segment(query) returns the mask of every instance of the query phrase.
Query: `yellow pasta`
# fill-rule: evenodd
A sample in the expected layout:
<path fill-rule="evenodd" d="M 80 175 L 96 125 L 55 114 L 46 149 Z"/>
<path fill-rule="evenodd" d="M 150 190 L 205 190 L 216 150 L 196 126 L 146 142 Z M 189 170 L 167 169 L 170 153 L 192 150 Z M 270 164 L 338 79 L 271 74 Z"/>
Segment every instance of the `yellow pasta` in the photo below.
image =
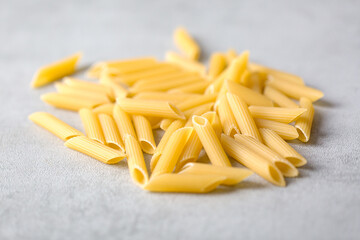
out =
<path fill-rule="evenodd" d="M 259 155 L 243 145 L 232 138 L 222 133 L 221 138 L 221 142 L 223 147 L 227 154 L 233 158 L 237 161 L 242 164 L 268 181 L 278 186 L 282 186 L 282 187 L 286 185 L 284 178 L 279 169 L 273 164 Z"/>
<path fill-rule="evenodd" d="M 65 146 L 77 151 L 81 152 L 98 160 L 104 163 L 109 164 L 114 164 L 119 162 L 124 159 L 125 155 L 120 151 L 118 151 L 102 144 L 87 137 L 83 136 L 77 136 L 79 137 L 74 137 L 70 139 L 65 142 Z"/>
<path fill-rule="evenodd" d="M 98 115 L 99 120 L 105 139 L 106 145 L 114 149 L 119 150 L 125 153 L 125 149 L 124 144 L 121 138 L 119 131 L 115 122 L 111 115 L 101 113 L 101 114 Z"/>
<path fill-rule="evenodd" d="M 118 98 L 117 103 L 124 111 L 130 114 L 135 114 L 147 116 L 159 117 L 179 119 L 185 119 L 185 114 L 174 105 L 168 102 L 152 100 L 133 99 L 127 98 Z"/>
<path fill-rule="evenodd" d="M 284 94 L 273 88 L 269 86 L 266 86 L 264 90 L 264 95 L 274 102 L 276 104 L 281 107 L 285 107 L 294 108 L 299 107 L 295 102 L 290 99 Z"/>
<path fill-rule="evenodd" d="M 219 103 L 217 108 L 217 112 L 219 116 L 221 123 L 223 131 L 226 135 L 233 136 L 237 133 L 240 133 L 240 131 L 235 118 L 233 114 L 227 99 L 226 95 L 224 95 L 220 98 Z"/>
<path fill-rule="evenodd" d="M 56 83 L 55 86 L 58 92 L 64 94 L 71 95 L 77 97 L 91 99 L 93 99 L 100 102 L 110 102 L 110 101 L 109 97 L 105 94 L 100 94 L 98 93 L 94 94 L 94 92 L 79 88 L 69 86 L 65 84 L 61 83 Z"/>
<path fill-rule="evenodd" d="M 198 60 L 200 55 L 200 48 L 196 42 L 189 34 L 184 28 L 180 27 L 175 30 L 174 35 L 174 41 L 177 47 L 190 59 L 194 60 Z"/>
<path fill-rule="evenodd" d="M 171 93 L 178 93 L 176 92 L 183 93 L 197 93 L 202 94 L 210 83 L 209 81 L 200 81 L 188 84 L 187 84 L 174 88 L 169 91 Z"/>
<path fill-rule="evenodd" d="M 167 52 L 165 57 L 166 61 L 177 65 L 183 69 L 192 72 L 196 72 L 203 76 L 205 76 L 206 68 L 204 65 L 199 62 L 189 59 L 185 58 L 174 52 Z"/>
<path fill-rule="evenodd" d="M 229 49 L 226 53 L 226 55 L 227 63 L 230 64 L 237 56 L 237 52 L 233 49 Z"/>
<path fill-rule="evenodd" d="M 312 102 L 314 102 L 318 100 L 324 96 L 323 92 L 314 88 L 309 87 L 304 85 L 295 84 L 291 82 L 270 76 L 269 77 L 267 82 L 267 86 L 268 85 L 280 91 L 289 97 L 299 100 L 301 97 L 305 97 L 309 98 Z"/>
<path fill-rule="evenodd" d="M 134 182 L 139 185 L 142 186 L 148 183 L 148 174 L 144 159 L 141 148 L 140 147 L 138 142 L 134 137 L 130 135 L 126 135 L 125 140 L 125 144 L 127 156 L 127 161 L 130 173 Z"/>
<path fill-rule="evenodd" d="M 174 120 L 175 119 L 163 119 L 160 124 L 160 128 L 165 131 L 171 124 Z"/>
<path fill-rule="evenodd" d="M 41 96 L 41 100 L 57 108 L 65 109 L 68 110 L 77 111 L 81 109 L 82 108 L 93 108 L 102 104 L 106 103 L 107 102 L 92 99 L 75 96 L 67 94 L 55 93 L 48 93 Z"/>
<path fill-rule="evenodd" d="M 226 67 L 227 66 L 227 62 L 226 57 L 224 54 L 220 53 L 215 53 L 211 55 L 209 67 L 208 76 L 211 78 L 209 79 L 214 79 L 221 74 Z"/>
<path fill-rule="evenodd" d="M 163 118 L 155 117 L 147 117 L 147 118 L 149 121 L 152 128 L 153 129 L 158 129 L 160 126 L 161 122 Z"/>
<path fill-rule="evenodd" d="M 77 53 L 73 55 L 61 60 L 45 66 L 41 67 L 35 74 L 32 81 L 31 86 L 35 88 L 43 86 L 70 74 L 74 73 L 75 71 L 76 64 L 81 57 L 82 55 L 81 53 Z"/>
<path fill-rule="evenodd" d="M 137 135 L 137 139 L 139 140 L 141 148 L 145 153 L 152 154 L 154 153 L 156 148 L 156 144 L 154 138 L 151 125 L 148 119 L 145 117 L 141 115 L 132 115 L 132 118 L 133 122 Z"/>
<path fill-rule="evenodd" d="M 113 91 L 115 99 L 116 98 L 123 98 L 128 96 L 129 92 L 126 88 L 119 83 L 116 82 L 105 73 L 104 72 L 101 76 L 100 81 L 103 85 L 110 87 Z"/>
<path fill-rule="evenodd" d="M 227 74 L 227 78 L 230 82 L 231 81 L 238 83 L 240 82 L 241 78 L 245 71 L 246 70 L 249 57 L 249 51 L 244 51 L 243 53 L 232 61 L 229 67 L 229 69 Z"/>
<path fill-rule="evenodd" d="M 56 136 L 65 141 L 69 139 L 77 136 L 81 136 L 83 135 L 81 132 L 74 128 L 52 115 L 48 113 L 42 112 L 35 112 L 29 116 L 29 119 L 38 125 L 52 133 Z"/>
<path fill-rule="evenodd" d="M 237 184 L 246 178 L 253 174 L 253 172 L 249 170 L 244 168 L 224 167 L 207 164 L 199 163 L 187 163 L 182 169 L 179 173 L 179 174 L 183 174 L 206 175 L 211 175 L 222 176 L 226 177 L 226 181 L 225 179 L 221 184 L 228 185 L 235 185 Z"/>
<path fill-rule="evenodd" d="M 298 175 L 298 171 L 290 162 L 268 147 L 255 139 L 251 137 L 239 134 L 235 134 L 235 140 L 251 150 L 264 158 L 268 160 L 278 168 L 285 177 L 294 177 Z"/>
<path fill-rule="evenodd" d="M 246 69 L 241 77 L 240 82 L 240 84 L 246 87 L 250 88 L 252 84 L 252 72 L 247 69 Z M 255 89 L 254 91 L 256 92 Z"/>
<path fill-rule="evenodd" d="M 93 112 L 97 114 L 103 113 L 108 115 L 112 115 L 113 113 L 113 111 L 115 104 L 111 103 L 105 103 L 107 104 L 103 104 L 98 106 L 93 109 Z"/>
<path fill-rule="evenodd" d="M 207 175 L 185 174 L 175 174 L 169 173 L 167 174 L 163 174 L 155 177 L 151 177 L 150 181 L 144 187 L 145 190 L 156 192 L 174 192 L 197 193 L 206 193 L 215 190 L 227 177 L 212 175 Z"/>
<path fill-rule="evenodd" d="M 302 115 L 300 117 L 295 123 L 295 127 L 298 131 L 299 135 L 298 139 L 303 142 L 308 142 L 310 138 L 312 124 L 314 116 L 314 109 L 311 101 L 307 98 L 300 98 L 300 107 L 307 109 L 307 111 Z"/>
<path fill-rule="evenodd" d="M 217 94 L 209 94 L 207 95 L 202 95 L 193 99 L 190 99 L 183 102 L 177 105 L 177 106 L 181 111 L 185 111 L 190 109 L 193 108 L 197 107 L 201 105 L 215 101 Z"/>
<path fill-rule="evenodd" d="M 205 117 L 195 116 L 193 116 L 193 125 L 196 132 L 212 164 L 218 166 L 231 166 L 230 162 L 226 155 L 216 134 L 213 128 L 209 122 Z"/>
<path fill-rule="evenodd" d="M 297 120 L 300 117 L 307 111 L 306 108 L 289 108 L 271 107 L 253 106 L 249 106 L 249 110 L 251 114 L 254 118 L 258 118 L 271 120 L 284 123 L 290 123 Z"/>
<path fill-rule="evenodd" d="M 278 134 L 285 140 L 294 140 L 294 139 L 298 138 L 299 135 L 295 127 L 291 125 L 274 121 L 263 119 L 254 118 L 255 122 L 258 128 L 267 128 L 273 130 Z"/>
<path fill-rule="evenodd" d="M 126 134 L 127 135 L 131 135 L 135 137 L 136 139 L 136 134 L 131 120 L 128 114 L 121 109 L 117 104 L 115 104 L 113 112 L 113 117 L 116 123 L 120 133 L 122 140 L 125 141 Z"/>
<path fill-rule="evenodd" d="M 203 147 L 203 146 L 196 132 L 197 131 L 193 131 L 188 140 L 182 152 L 176 165 L 176 167 L 175 171 L 177 172 L 186 164 L 190 162 L 196 162 Z"/>
<path fill-rule="evenodd" d="M 171 146 L 164 149 L 152 173 L 152 177 L 155 177 L 162 174 L 166 173 L 170 173 L 173 171 L 176 164 L 179 158 L 179 157 L 183 150 L 185 145 L 189 138 L 194 128 L 188 127 L 184 128 L 181 128 L 175 131 L 171 136 L 168 141 L 167 146 Z"/>
<path fill-rule="evenodd" d="M 259 132 L 252 116 L 248 109 L 248 107 L 246 103 L 241 98 L 236 95 L 231 93 L 227 93 L 227 98 L 228 102 L 238 126 L 242 134 L 250 136 L 260 141 L 261 142 L 262 140 Z"/>
<path fill-rule="evenodd" d="M 261 93 L 263 93 L 264 86 L 267 79 L 267 75 L 260 72 L 251 72 L 250 71 L 248 80 L 242 79 L 241 78 L 240 84 L 242 80 L 243 81 L 249 81 L 250 88 L 256 92 Z"/>
<path fill-rule="evenodd" d="M 214 104 L 215 103 L 210 102 L 208 103 L 206 103 L 193 108 L 191 108 L 185 111 L 184 112 L 185 117 L 189 119 L 190 118 L 194 115 L 202 115 L 204 113 L 209 111 L 213 108 Z M 193 120 L 189 121 L 192 122 L 192 121 Z"/>
<path fill-rule="evenodd" d="M 120 76 L 134 73 L 149 70 L 155 68 L 161 65 L 161 64 L 157 62 L 145 61 L 147 62 L 143 62 L 140 64 L 129 64 L 121 66 L 112 65 L 106 64 L 104 68 L 103 69 L 104 72 L 105 68 L 108 72 L 110 74 L 114 76 Z"/>
<path fill-rule="evenodd" d="M 190 98 L 194 98 L 202 95 L 197 94 L 179 93 L 174 93 L 156 92 L 142 92 L 135 95 L 134 98 L 139 99 L 155 100 L 166 101 L 170 102 L 174 104 L 181 102 Z"/>
<path fill-rule="evenodd" d="M 265 144 L 266 145 L 273 150 L 293 164 L 294 166 L 299 167 L 305 165 L 307 162 L 307 160 L 295 150 L 276 133 L 273 130 L 262 128 L 259 129 Z"/>
<path fill-rule="evenodd" d="M 220 139 L 220 138 L 222 131 L 221 123 L 219 118 L 215 111 L 208 111 L 210 112 L 203 113 L 201 116 L 207 119 L 213 128 L 215 132 L 217 137 Z"/>
<path fill-rule="evenodd" d="M 99 119 L 97 115 L 89 109 L 84 108 L 79 110 L 79 114 L 83 124 L 87 137 L 88 137 L 103 144 L 105 144 L 105 139 Z"/>
<path fill-rule="evenodd" d="M 205 90 L 205 94 L 209 94 L 218 93 L 221 89 L 227 76 L 229 71 L 229 67 L 227 67 L 212 83 L 212 84 L 208 86 L 209 87 Z"/>

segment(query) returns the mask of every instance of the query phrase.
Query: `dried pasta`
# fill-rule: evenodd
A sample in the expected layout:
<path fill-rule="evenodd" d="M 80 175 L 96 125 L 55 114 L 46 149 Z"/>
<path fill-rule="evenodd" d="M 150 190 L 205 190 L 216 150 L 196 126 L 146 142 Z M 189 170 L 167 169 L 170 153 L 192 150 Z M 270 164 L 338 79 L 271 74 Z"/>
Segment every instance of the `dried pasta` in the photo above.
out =
<path fill-rule="evenodd" d="M 200 55 L 200 48 L 196 42 L 190 35 L 183 27 L 180 27 L 175 30 L 174 35 L 174 41 L 176 45 L 189 59 L 198 60 Z"/>
<path fill-rule="evenodd" d="M 274 121 L 264 119 L 254 118 L 255 122 L 258 128 L 267 128 L 273 130 L 278 134 L 285 140 L 293 140 L 299 137 L 299 135 L 295 127 L 291 125 Z"/>
<path fill-rule="evenodd" d="M 125 149 L 124 144 L 121 138 L 119 131 L 115 122 L 111 115 L 101 113 L 101 114 L 98 115 L 99 120 L 104 136 L 106 145 L 114 149 L 119 150 L 125 153 Z"/>
<path fill-rule="evenodd" d="M 284 123 L 290 123 L 297 120 L 299 118 L 308 110 L 305 108 L 289 108 L 273 107 L 251 106 L 249 106 L 249 110 L 251 114 L 254 118 L 258 118 L 271 120 Z"/>
<path fill-rule="evenodd" d="M 80 109 L 79 114 L 83 124 L 87 137 L 88 137 L 103 144 L 105 144 L 105 139 L 99 119 L 97 115 L 89 109 L 83 108 L 84 109 Z"/>
<path fill-rule="evenodd" d="M 132 118 L 135 129 L 137 134 L 137 138 L 140 143 L 141 148 L 145 153 L 152 154 L 154 153 L 156 148 L 156 144 L 154 138 L 151 125 L 148 119 L 145 117 L 141 115 L 132 115 Z"/>
<path fill-rule="evenodd" d="M 314 115 L 314 109 L 312 103 L 308 98 L 304 97 L 300 98 L 300 107 L 307 109 L 307 111 L 302 115 L 300 117 L 295 123 L 295 127 L 298 131 L 299 135 L 298 139 L 303 142 L 308 142 L 310 138 L 311 129 Z"/>

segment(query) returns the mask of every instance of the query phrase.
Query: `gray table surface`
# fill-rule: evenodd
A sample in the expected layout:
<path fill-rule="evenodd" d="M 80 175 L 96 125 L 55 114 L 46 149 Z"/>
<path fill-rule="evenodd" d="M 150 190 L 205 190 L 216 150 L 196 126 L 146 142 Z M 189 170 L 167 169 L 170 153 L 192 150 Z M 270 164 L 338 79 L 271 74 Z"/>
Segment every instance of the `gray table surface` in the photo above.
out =
<path fill-rule="evenodd" d="M 359 239 L 360 231 L 359 123 L 360 53 L 360 1 L 140 1 L 0 1 L 0 103 L 0 239 Z M 79 153 L 65 148 L 62 141 L 28 121 L 26 116 L 35 111 L 48 111 L 78 128 L 82 129 L 78 114 L 52 108 L 40 101 L 39 96 L 55 89 L 51 86 L 35 90 L 28 87 L 34 71 L 42 65 L 80 50 L 84 52 L 82 66 L 101 60 L 153 55 L 161 59 L 166 50 L 173 49 L 172 32 L 177 25 L 185 25 L 202 46 L 205 61 L 213 51 L 224 51 L 231 47 L 241 51 L 249 48 L 252 60 L 301 75 L 308 84 L 325 91 L 325 98 L 317 103 L 314 125 L 311 141 L 307 144 L 294 143 L 294 147 L 308 159 L 308 165 L 300 169 L 300 178 L 287 179 L 287 188 L 277 188 L 254 175 L 235 188 L 219 190 L 207 195 L 181 194 L 157 194 L 144 191 L 132 184 L 125 161 L 115 166 L 108 166 Z"/>

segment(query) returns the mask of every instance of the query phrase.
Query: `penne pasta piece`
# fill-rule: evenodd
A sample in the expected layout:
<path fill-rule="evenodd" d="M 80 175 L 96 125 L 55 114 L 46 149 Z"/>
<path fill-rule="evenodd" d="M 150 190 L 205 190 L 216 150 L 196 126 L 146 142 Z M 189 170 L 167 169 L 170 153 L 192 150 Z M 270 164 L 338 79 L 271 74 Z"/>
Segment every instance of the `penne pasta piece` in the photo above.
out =
<path fill-rule="evenodd" d="M 125 153 L 125 147 L 120 135 L 118 128 L 114 120 L 111 115 L 101 113 L 101 114 L 98 115 L 99 120 L 104 136 L 106 145 L 114 149 L 121 151 Z"/>
<path fill-rule="evenodd" d="M 103 113 L 104 114 L 111 115 L 111 116 L 113 115 L 113 111 L 115 104 L 111 103 L 105 103 L 107 104 L 103 104 L 94 108 L 93 111 L 94 113 L 99 114 Z"/>
<path fill-rule="evenodd" d="M 299 135 L 298 139 L 303 142 L 308 142 L 310 138 L 312 124 L 314 116 L 314 108 L 311 101 L 307 98 L 300 98 L 300 107 L 307 109 L 307 111 L 302 115 L 300 117 L 295 123 L 295 127 Z"/>
<path fill-rule="evenodd" d="M 256 125 L 254 120 L 249 111 L 248 108 L 247 104 L 241 98 L 236 95 L 231 93 L 227 93 L 227 98 L 228 102 L 238 126 L 242 134 L 253 137 L 261 142 L 262 141 L 261 136 Z"/>
<path fill-rule="evenodd" d="M 56 136 L 65 141 L 71 138 L 84 135 L 81 132 L 74 128 L 52 115 L 48 113 L 42 112 L 34 112 L 36 113 L 32 113 L 29 117 L 30 120 L 45 129 L 52 133 Z"/>
<path fill-rule="evenodd" d="M 175 174 L 169 173 L 167 174 L 163 174 L 155 177 L 151 177 L 151 178 L 147 185 L 144 186 L 144 189 L 149 191 L 156 192 L 171 192 L 194 193 L 206 193 L 215 190 L 217 186 L 221 184 L 227 177 L 212 175 L 207 175 L 185 174 Z"/>
<path fill-rule="evenodd" d="M 227 62 L 226 57 L 224 54 L 220 53 L 213 53 L 211 56 L 209 67 L 208 76 L 211 78 L 209 79 L 214 79 L 218 76 L 223 72 L 227 65 Z"/>
<path fill-rule="evenodd" d="M 246 178 L 253 174 L 253 172 L 249 170 L 244 168 L 226 167 L 216 166 L 208 164 L 200 163 L 187 163 L 181 170 L 178 174 L 184 174 L 207 175 L 213 175 L 226 177 L 226 181 L 225 179 L 221 184 L 228 185 L 235 185 L 237 184 Z"/>
<path fill-rule="evenodd" d="M 125 158 L 125 155 L 121 152 L 104 145 L 87 137 L 83 136 L 77 136 L 79 137 L 74 137 L 70 139 L 65 142 L 65 146 L 85 154 L 94 158 L 104 163 L 109 164 L 114 164 L 119 162 Z"/>
<path fill-rule="evenodd" d="M 106 94 L 98 93 L 93 94 L 95 93 L 93 91 L 89 91 L 85 89 L 78 88 L 69 86 L 65 84 L 61 83 L 55 83 L 55 86 L 58 92 L 64 94 L 71 95 L 77 97 L 91 99 L 93 99 L 100 102 L 110 102 L 110 101 L 109 97 Z"/>
<path fill-rule="evenodd" d="M 293 140 L 297 138 L 298 138 L 299 135 L 295 127 L 291 125 L 274 121 L 263 119 L 254 118 L 255 122 L 258 128 L 266 128 L 270 129 L 274 131 L 278 134 L 285 140 Z"/>
<path fill-rule="evenodd" d="M 142 92 L 137 94 L 133 97 L 136 99 L 139 99 L 156 100 L 172 102 L 174 104 L 184 101 L 188 99 L 198 97 L 202 95 L 197 94 L 179 93 L 175 93 L 155 92 Z"/>
<path fill-rule="evenodd" d="M 229 64 L 236 58 L 238 54 L 237 53 L 234 49 L 229 49 L 226 53 L 227 64 Z"/>
<path fill-rule="evenodd" d="M 194 60 L 198 60 L 200 55 L 200 48 L 196 42 L 190 35 L 183 27 L 180 27 L 175 30 L 174 35 L 174 41 L 176 45 L 183 54 L 190 59 Z"/>
<path fill-rule="evenodd" d="M 264 95 L 274 102 L 276 104 L 281 107 L 285 107 L 294 108 L 299 107 L 295 102 L 290 99 L 284 94 L 273 88 L 269 86 L 266 86 L 264 90 Z"/>
<path fill-rule="evenodd" d="M 107 75 L 107 73 L 102 73 L 101 77 L 100 78 L 100 83 L 101 83 L 106 86 L 110 87 L 113 91 L 115 99 L 116 98 L 124 98 L 128 96 L 129 95 L 129 91 L 123 86 L 119 83 L 115 82 L 112 78 Z"/>
<path fill-rule="evenodd" d="M 206 94 L 212 94 L 220 92 L 221 89 L 227 76 L 229 71 L 229 67 L 228 67 L 213 81 L 211 85 L 209 85 L 207 89 L 205 91 Z"/>
<path fill-rule="evenodd" d="M 227 154 L 233 158 L 237 161 L 242 164 L 268 181 L 278 186 L 284 187 L 286 184 L 283 176 L 278 168 L 267 160 L 257 154 L 232 138 L 222 133 L 221 138 L 221 142 L 223 147 Z"/>
<path fill-rule="evenodd" d="M 130 114 L 134 114 L 147 116 L 160 117 L 178 119 L 185 119 L 185 114 L 174 105 L 168 102 L 152 100 L 133 99 L 127 98 L 118 98 L 117 103 L 124 111 Z"/>
<path fill-rule="evenodd" d="M 160 126 L 161 122 L 163 118 L 155 117 L 147 117 L 147 118 L 149 121 L 152 128 L 153 129 L 158 129 Z"/>
<path fill-rule="evenodd" d="M 204 65 L 199 62 L 189 59 L 185 58 L 174 52 L 167 52 L 165 58 L 168 62 L 175 64 L 185 70 L 192 72 L 196 72 L 203 76 L 205 76 L 206 68 Z"/>
<path fill-rule="evenodd" d="M 106 69 L 110 75 L 117 76 L 121 76 L 149 70 L 157 67 L 162 65 L 161 63 L 155 62 L 147 61 L 139 64 L 130 64 L 119 66 L 113 65 L 109 64 L 111 65 L 106 64 L 103 70 Z"/>
<path fill-rule="evenodd" d="M 182 120 L 175 120 L 175 121 L 171 123 L 171 124 L 167 129 L 161 139 L 151 159 L 150 165 L 151 171 L 153 171 L 158 162 L 159 159 L 167 145 L 170 138 L 175 131 L 183 127 L 184 127 L 185 122 Z"/>
<path fill-rule="evenodd" d="M 167 143 L 152 173 L 152 177 L 155 177 L 159 175 L 172 172 L 179 158 L 179 157 L 183 150 L 185 145 L 187 142 L 193 130 L 193 128 L 192 128 L 186 127 L 188 128 L 181 128 L 177 130 L 172 134 Z"/>
<path fill-rule="evenodd" d="M 50 64 L 42 67 L 36 72 L 33 78 L 31 85 L 34 88 L 40 87 L 48 84 L 63 77 L 71 74 L 75 72 L 75 70 L 76 64 L 81 57 L 82 55 L 81 53 L 77 53 L 73 55 L 66 58 Z"/>
<path fill-rule="evenodd" d="M 105 139 L 103 131 L 98 117 L 92 110 L 85 108 L 79 110 L 79 114 L 84 128 L 87 136 L 89 138 L 99 142 L 103 144 L 105 144 Z"/>
<path fill-rule="evenodd" d="M 271 107 L 253 106 L 249 106 L 249 110 L 251 114 L 254 118 L 257 118 L 266 119 L 283 123 L 290 123 L 297 120 L 300 117 L 307 111 L 306 108 L 289 108 Z"/>
<path fill-rule="evenodd" d="M 193 116 L 192 119 L 194 128 L 197 133 L 198 136 L 212 164 L 218 166 L 231 166 L 230 162 L 225 153 L 222 147 L 219 139 L 216 134 L 216 133 L 210 123 L 205 117 L 197 116 Z"/>
<path fill-rule="evenodd" d="M 148 174 L 146 166 L 141 148 L 138 142 L 134 137 L 130 135 L 126 135 L 125 140 L 125 144 L 127 156 L 127 161 L 130 173 L 134 182 L 139 185 L 142 186 L 148 183 Z"/>
<path fill-rule="evenodd" d="M 240 84 L 246 87 L 250 88 L 252 85 L 252 72 L 250 72 L 247 68 L 242 75 L 240 80 Z M 256 92 L 255 89 L 254 91 Z"/>
<path fill-rule="evenodd" d="M 82 97 L 59 93 L 49 93 L 41 95 L 41 100 L 57 108 L 65 109 L 68 110 L 77 111 L 81 109 L 82 108 L 93 108 L 102 104 L 106 103 L 106 102 Z"/>
<path fill-rule="evenodd" d="M 175 119 L 163 119 L 160 124 L 160 128 L 165 131 L 171 124 L 174 120 Z"/>
<path fill-rule="evenodd" d="M 263 95 L 239 84 L 231 81 L 227 81 L 224 83 L 227 91 L 231 93 L 235 94 L 240 97 L 249 105 L 261 106 L 265 106 L 272 107 L 273 105 L 272 101 Z"/>
<path fill-rule="evenodd" d="M 113 112 L 113 117 L 116 123 L 122 139 L 124 142 L 125 140 L 126 135 L 131 135 L 135 137 L 136 139 L 136 135 L 131 119 L 128 114 L 121 109 L 119 105 L 115 104 Z"/>
<path fill-rule="evenodd" d="M 207 88 L 210 83 L 209 81 L 200 81 L 188 84 L 187 84 L 174 88 L 169 91 L 169 93 L 196 93 L 200 94 L 204 93 L 205 89 Z"/>
<path fill-rule="evenodd" d="M 267 85 L 272 87 L 280 91 L 289 97 L 299 100 L 301 97 L 305 97 L 309 98 L 312 102 L 314 102 L 318 100 L 324 96 L 323 92 L 314 88 L 309 87 L 304 85 L 295 84 L 291 82 L 279 78 L 275 78 L 271 76 L 269 76 L 267 83 Z"/>
<path fill-rule="evenodd" d="M 152 154 L 154 153 L 156 148 L 156 144 L 154 138 L 151 125 L 148 119 L 145 117 L 141 115 L 132 115 L 132 118 L 133 122 L 137 135 L 137 139 L 139 140 L 141 148 L 145 153 Z"/>
<path fill-rule="evenodd" d="M 261 134 L 265 144 L 266 145 L 270 148 L 276 152 L 281 156 L 286 159 L 294 165 L 294 166 L 299 167 L 305 165 L 308 161 L 294 149 L 285 141 L 274 131 L 269 129 L 261 128 L 259 130 Z"/>
<path fill-rule="evenodd" d="M 220 139 L 222 131 L 221 123 L 219 118 L 215 111 L 210 111 L 200 115 L 203 117 L 207 119 L 213 128 L 218 138 Z"/>
<path fill-rule="evenodd" d="M 276 166 L 285 177 L 293 177 L 298 176 L 298 171 L 289 161 L 282 157 L 277 153 L 262 143 L 251 137 L 239 134 L 235 134 L 235 140 L 251 150 L 259 155 L 265 159 L 266 159 Z"/>
<path fill-rule="evenodd" d="M 176 81 L 180 79 L 193 78 L 201 78 L 201 76 L 199 74 L 191 72 L 181 71 L 177 71 L 171 73 L 165 74 L 161 76 L 157 76 L 148 78 L 142 79 L 133 84 L 132 88 L 137 88 L 139 89 L 143 87 L 155 85 L 160 84 L 165 82 L 169 82 Z"/>
<path fill-rule="evenodd" d="M 198 97 L 191 99 L 185 101 L 177 105 L 177 106 L 181 111 L 185 111 L 199 106 L 208 103 L 213 102 L 216 100 L 217 94 L 210 94 L 206 95 L 202 95 Z"/>
<path fill-rule="evenodd" d="M 223 131 L 226 135 L 233 137 L 236 133 L 240 133 L 240 131 L 235 118 L 233 114 L 230 106 L 227 99 L 226 95 L 224 95 L 220 98 L 219 103 L 217 109 L 217 113 L 218 113 Z"/>
<path fill-rule="evenodd" d="M 184 111 L 184 114 L 187 119 L 191 118 L 194 115 L 201 115 L 206 112 L 211 111 L 214 105 L 215 104 L 211 102 L 207 103 L 206 103 L 193 108 L 187 109 L 189 110 Z M 193 120 L 189 121 L 192 122 L 192 121 Z"/>
<path fill-rule="evenodd" d="M 233 60 L 230 65 L 229 68 L 226 78 L 227 79 L 230 81 L 232 81 L 238 83 L 240 82 L 241 78 L 245 71 L 246 70 L 249 57 L 249 51 L 244 51 L 244 52 Z"/>
<path fill-rule="evenodd" d="M 250 87 L 252 90 L 261 94 L 263 93 L 264 85 L 265 87 L 265 82 L 267 79 L 267 75 L 261 72 L 251 72 L 249 75 L 249 83 Z M 241 79 L 244 81 L 247 81 L 245 80 Z M 241 81 L 240 82 L 241 84 Z"/>

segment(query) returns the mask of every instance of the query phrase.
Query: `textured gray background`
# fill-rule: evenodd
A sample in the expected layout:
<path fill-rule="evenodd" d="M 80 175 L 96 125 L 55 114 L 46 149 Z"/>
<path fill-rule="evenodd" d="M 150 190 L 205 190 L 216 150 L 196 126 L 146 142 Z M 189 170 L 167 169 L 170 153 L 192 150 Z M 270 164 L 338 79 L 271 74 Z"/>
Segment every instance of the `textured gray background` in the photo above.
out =
<path fill-rule="evenodd" d="M 359 123 L 360 27 L 360 1 L 182 1 L 75 1 L 14 1 L 0 0 L 0 103 L 0 239 L 359 239 L 360 231 Z M 39 101 L 40 94 L 53 90 L 53 86 L 32 90 L 29 86 L 33 74 L 38 67 L 79 50 L 84 52 L 82 66 L 100 60 L 152 55 L 162 58 L 165 51 L 174 48 L 172 41 L 173 28 L 181 24 L 186 26 L 195 36 L 203 48 L 205 60 L 214 51 L 223 51 L 232 46 L 239 51 L 249 49 L 253 60 L 301 75 L 309 85 L 322 89 L 326 97 L 317 103 L 314 127 L 310 144 L 293 144 L 308 160 L 309 164 L 301 169 L 299 178 L 289 180 L 286 189 L 273 186 L 254 175 L 234 189 L 222 189 L 206 195 L 178 194 L 156 194 L 143 191 L 131 182 L 125 161 L 115 166 L 108 166 L 81 154 L 65 148 L 63 142 L 27 120 L 27 115 L 37 110 L 48 111 L 82 130 L 78 116 L 74 113 L 54 109 Z"/>

